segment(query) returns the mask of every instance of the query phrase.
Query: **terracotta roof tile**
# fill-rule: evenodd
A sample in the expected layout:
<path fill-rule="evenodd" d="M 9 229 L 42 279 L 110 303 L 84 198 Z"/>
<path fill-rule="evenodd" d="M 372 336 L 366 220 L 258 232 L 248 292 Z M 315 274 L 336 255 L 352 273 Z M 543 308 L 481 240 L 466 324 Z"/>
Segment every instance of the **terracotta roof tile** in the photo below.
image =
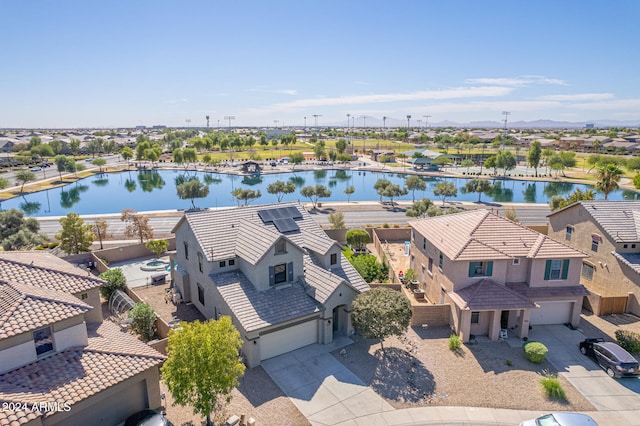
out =
<path fill-rule="evenodd" d="M 89 326 L 89 345 L 83 348 L 73 348 L 60 352 L 4 374 L 0 375 L 0 402 L 17 402 L 26 403 L 31 407 L 34 403 L 55 401 L 75 404 L 108 388 L 162 363 L 166 358 L 133 336 L 120 331 L 119 327 L 109 322 L 105 322 L 97 326 Z M 33 418 L 49 414 L 40 412 L 6 411 L 0 413 L 0 424 L 10 424 L 10 418 L 22 424 Z"/>
<path fill-rule="evenodd" d="M 556 297 L 588 296 L 591 293 L 582 285 L 557 286 L 531 287 L 526 283 L 507 283 L 506 286 L 527 298 L 532 299 Z"/>
<path fill-rule="evenodd" d="M 523 309 L 534 308 L 537 306 L 527 298 L 519 293 L 509 288 L 490 279 L 483 279 L 460 290 L 449 293 L 450 297 L 461 309 L 477 311 L 484 310 L 507 309 Z"/>

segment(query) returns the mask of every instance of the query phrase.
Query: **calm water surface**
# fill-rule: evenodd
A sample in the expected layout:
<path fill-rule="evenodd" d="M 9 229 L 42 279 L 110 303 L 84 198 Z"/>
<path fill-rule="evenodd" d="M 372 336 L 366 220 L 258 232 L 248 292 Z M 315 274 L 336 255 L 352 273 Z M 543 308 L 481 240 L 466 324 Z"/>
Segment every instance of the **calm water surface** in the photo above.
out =
<path fill-rule="evenodd" d="M 344 189 L 351 184 L 356 188 L 350 199 L 354 201 L 375 200 L 380 199 L 373 186 L 378 179 L 384 178 L 402 186 L 407 175 L 400 173 L 384 173 L 365 171 L 322 170 L 262 175 L 257 177 L 247 177 L 214 173 L 172 170 L 134 171 L 91 176 L 68 185 L 3 201 L 0 205 L 3 209 L 18 208 L 33 216 L 63 216 L 70 212 L 85 214 L 117 213 L 126 208 L 140 211 L 186 209 L 191 208 L 191 201 L 178 199 L 175 182 L 187 174 L 198 178 L 209 185 L 210 191 L 208 197 L 194 200 L 197 207 L 233 206 L 238 204 L 231 192 L 236 188 L 258 189 L 263 195 L 252 204 L 276 203 L 277 197 L 266 192 L 267 186 L 277 180 L 291 181 L 296 185 L 296 192 L 284 196 L 283 201 L 309 201 L 298 192 L 303 186 L 322 184 L 332 191 L 330 201 L 348 201 Z M 506 202 L 545 203 L 554 195 L 567 195 L 577 188 L 591 190 L 592 186 L 562 182 L 552 182 L 509 180 L 502 181 L 497 179 L 495 190 L 490 194 L 482 194 L 482 201 Z M 464 187 L 468 179 L 421 176 L 427 185 L 426 191 L 416 191 L 415 199 L 428 197 L 435 201 L 433 188 L 437 182 L 452 181 L 458 188 L 458 196 L 454 199 L 464 201 L 477 201 L 478 195 L 474 193 L 465 194 Z M 608 195 L 610 200 L 636 199 L 638 195 L 636 191 L 618 190 Z M 410 191 L 402 200 L 413 200 Z"/>

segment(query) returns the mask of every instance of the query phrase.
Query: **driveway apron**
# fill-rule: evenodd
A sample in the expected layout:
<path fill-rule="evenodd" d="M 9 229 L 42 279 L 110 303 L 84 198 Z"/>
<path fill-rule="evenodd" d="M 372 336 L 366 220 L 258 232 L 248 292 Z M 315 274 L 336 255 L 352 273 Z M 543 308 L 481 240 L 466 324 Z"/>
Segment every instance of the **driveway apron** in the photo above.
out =
<path fill-rule="evenodd" d="M 393 411 L 392 407 L 334 357 L 329 353 L 353 342 L 347 338 L 340 338 L 328 345 L 315 344 L 263 361 L 262 367 L 309 421 L 314 425 L 333 425 L 350 421 L 361 417 Z"/>

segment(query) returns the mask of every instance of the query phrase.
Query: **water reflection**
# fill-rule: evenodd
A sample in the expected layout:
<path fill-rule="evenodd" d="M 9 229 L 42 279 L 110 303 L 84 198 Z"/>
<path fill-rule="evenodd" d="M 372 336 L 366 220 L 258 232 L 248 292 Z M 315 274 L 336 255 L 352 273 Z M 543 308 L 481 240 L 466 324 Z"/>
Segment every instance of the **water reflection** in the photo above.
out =
<path fill-rule="evenodd" d="M 89 190 L 89 186 L 85 185 L 77 185 L 67 191 L 64 191 L 64 186 L 60 196 L 60 206 L 66 209 L 69 209 L 80 201 L 80 194 Z"/>
<path fill-rule="evenodd" d="M 294 176 L 289 178 L 289 182 L 293 183 L 297 188 L 302 188 L 305 184 L 305 180 L 303 177 L 299 176 Z"/>
<path fill-rule="evenodd" d="M 333 178 L 336 179 L 343 181 L 346 180 L 348 180 L 352 177 L 344 170 L 336 170 L 334 175 Z"/>
<path fill-rule="evenodd" d="M 109 181 L 107 177 L 105 176 L 106 177 L 102 177 L 91 182 L 95 185 L 99 187 L 101 187 L 105 186 L 109 184 Z"/>
<path fill-rule="evenodd" d="M 164 180 L 158 171 L 152 170 L 154 171 L 138 171 L 138 181 L 142 190 L 145 192 L 151 192 L 155 189 L 162 189 L 166 184 Z"/>
<path fill-rule="evenodd" d="M 207 185 L 218 184 L 222 183 L 222 179 L 218 176 L 219 177 L 216 177 L 212 174 L 208 173 L 203 176 L 203 182 Z"/>
<path fill-rule="evenodd" d="M 19 205 L 20 209 L 24 211 L 25 215 L 32 215 L 39 212 L 41 207 L 41 203 L 32 201 L 30 202 L 25 200 L 24 202 Z"/>
<path fill-rule="evenodd" d="M 255 175 L 247 175 L 243 177 L 242 183 L 246 185 L 252 186 L 257 185 L 262 183 L 262 177 L 261 175 L 257 175 L 253 174 Z"/>
<path fill-rule="evenodd" d="M 316 170 L 314 171 L 313 172 L 314 178 L 317 180 L 323 180 L 325 179 L 327 175 L 327 171 L 325 170 Z"/>
<path fill-rule="evenodd" d="M 131 179 L 126 179 L 124 183 L 124 185 L 125 189 L 129 192 L 134 192 L 137 188 L 137 184 L 135 180 Z"/>
<path fill-rule="evenodd" d="M 638 193 L 635 191 L 628 190 L 624 189 L 626 190 L 622 190 L 622 196 L 624 200 L 637 200 L 638 198 Z"/>
<path fill-rule="evenodd" d="M 493 190 L 489 193 L 495 202 L 512 202 L 514 193 L 512 189 L 506 188 L 503 187 L 502 182 L 496 182 L 494 185 Z"/>
<path fill-rule="evenodd" d="M 530 203 L 536 203 L 537 196 L 535 184 L 529 183 L 523 192 L 523 198 L 525 202 Z"/>
<path fill-rule="evenodd" d="M 561 195 L 561 196 L 572 192 L 574 188 L 574 184 L 567 182 L 547 182 L 544 188 L 544 193 L 549 199 L 554 196 Z"/>

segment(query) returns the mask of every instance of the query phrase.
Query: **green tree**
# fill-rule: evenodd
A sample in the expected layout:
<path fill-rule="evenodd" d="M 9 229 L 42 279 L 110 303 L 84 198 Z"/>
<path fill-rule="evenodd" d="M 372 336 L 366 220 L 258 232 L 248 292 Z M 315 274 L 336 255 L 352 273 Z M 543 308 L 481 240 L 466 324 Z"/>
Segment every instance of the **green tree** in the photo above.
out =
<path fill-rule="evenodd" d="M 361 331 L 366 338 L 371 339 L 380 339 L 381 348 L 384 350 L 384 339 L 393 335 L 400 336 L 406 332 L 409 326 L 412 313 L 410 301 L 400 292 L 383 287 L 379 287 L 357 295 L 353 302 L 352 322 L 356 330 Z"/>
<path fill-rule="evenodd" d="M 117 290 L 124 291 L 126 286 L 126 278 L 123 273 L 121 268 L 114 268 L 106 271 L 100 274 L 98 277 L 106 282 L 100 288 L 100 293 L 104 299 L 109 300 L 112 294 Z"/>
<path fill-rule="evenodd" d="M 196 149 L 192 148 L 185 148 L 183 151 L 183 156 L 185 164 L 185 168 L 187 168 L 190 163 L 194 163 L 197 162 L 197 153 Z"/>
<path fill-rule="evenodd" d="M 39 233 L 40 226 L 38 221 L 34 218 L 25 218 L 23 211 L 16 209 L 12 209 L 4 211 L 0 211 L 0 243 L 5 251 L 30 249 L 39 245 L 47 239 L 44 235 Z"/>
<path fill-rule="evenodd" d="M 342 229 L 346 228 L 345 222 L 344 213 L 340 212 L 331 212 L 328 217 L 328 220 L 331 226 L 331 229 Z"/>
<path fill-rule="evenodd" d="M 157 316 L 152 307 L 147 302 L 137 302 L 134 306 L 128 313 L 128 317 L 132 319 L 131 328 L 134 332 L 141 336 L 144 341 L 147 342 L 151 340 L 155 337 L 156 329 L 156 320 Z"/>
<path fill-rule="evenodd" d="M 303 163 L 304 161 L 304 155 L 300 152 L 293 152 L 289 157 L 289 163 L 293 164 L 292 170 L 295 169 L 295 166 Z"/>
<path fill-rule="evenodd" d="M 370 254 L 363 254 L 350 258 L 349 260 L 357 271 L 367 283 L 378 282 L 383 282 L 388 279 L 388 267 L 384 264 L 380 263 L 374 255 Z"/>
<path fill-rule="evenodd" d="M 296 188 L 294 184 L 290 182 L 286 182 L 279 180 L 267 185 L 267 191 L 269 194 L 276 195 L 278 203 L 280 203 L 285 194 L 289 194 L 295 192 Z"/>
<path fill-rule="evenodd" d="M 309 198 L 312 203 L 314 209 L 316 209 L 318 200 L 321 198 L 329 198 L 331 195 L 331 191 L 327 189 L 324 185 L 318 183 L 315 187 L 309 186 L 303 187 L 300 191 L 301 195 L 305 197 Z"/>
<path fill-rule="evenodd" d="M 0 190 L 8 188 L 10 184 L 9 180 L 0 177 Z"/>
<path fill-rule="evenodd" d="M 623 171 L 614 164 L 608 164 L 598 168 L 596 173 L 596 177 L 597 181 L 595 186 L 597 190 L 598 190 L 604 194 L 606 201 L 608 198 L 608 194 L 615 190 L 619 188 L 619 181 L 623 175 Z"/>
<path fill-rule="evenodd" d="M 412 201 L 415 202 L 415 190 L 426 191 L 426 182 L 416 175 L 413 175 L 405 179 L 405 184 L 407 189 L 412 192 Z"/>
<path fill-rule="evenodd" d="M 32 172 L 28 170 L 21 170 L 16 173 L 15 178 L 17 184 L 22 186 L 21 187 L 20 191 L 22 194 L 24 186 L 27 182 L 32 182 L 36 180 L 36 175 Z"/>
<path fill-rule="evenodd" d="M 63 183 L 62 176 L 61 177 L 62 172 L 71 172 L 75 171 L 75 161 L 71 158 L 64 155 L 57 155 L 54 159 L 56 166 L 58 173 L 59 171 L 60 182 Z"/>
<path fill-rule="evenodd" d="M 60 248 L 69 254 L 76 254 L 90 251 L 90 249 L 95 237 L 92 231 L 92 225 L 88 224 L 85 225 L 83 220 L 77 213 L 69 212 L 67 216 L 60 219 L 61 231 L 55 236 L 60 242 Z"/>
<path fill-rule="evenodd" d="M 345 152 L 347 145 L 347 141 L 343 138 L 341 138 L 337 140 L 335 144 L 337 152 L 341 154 Z"/>
<path fill-rule="evenodd" d="M 380 198 L 380 202 L 382 202 L 383 193 L 384 193 L 386 187 L 392 184 L 390 180 L 384 179 L 378 179 L 375 183 L 373 187 L 377 192 Z"/>
<path fill-rule="evenodd" d="M 129 161 L 132 157 L 133 159 L 133 150 L 129 147 L 124 147 L 121 154 L 122 157 L 129 165 Z"/>
<path fill-rule="evenodd" d="M 528 165 L 533 168 L 534 168 L 535 172 L 535 176 L 538 177 L 538 167 L 540 166 L 540 162 L 542 157 L 542 152 L 541 143 L 537 140 L 532 142 L 527 157 Z"/>
<path fill-rule="evenodd" d="M 436 184 L 433 191 L 434 196 L 440 197 L 442 200 L 442 205 L 445 205 L 446 198 L 453 197 L 457 196 L 458 190 L 454 183 L 452 182 L 443 181 Z"/>
<path fill-rule="evenodd" d="M 595 200 L 595 190 L 589 190 L 583 191 L 578 187 L 574 192 L 565 197 L 560 196 L 556 195 L 551 197 L 550 202 L 550 207 L 551 211 L 561 209 L 572 204 L 576 202 L 586 200 L 584 201 Z"/>
<path fill-rule="evenodd" d="M 505 149 L 498 152 L 496 159 L 496 163 L 497 167 L 503 169 L 503 176 L 506 176 L 507 171 L 511 170 L 515 168 L 517 163 L 516 158 L 512 151 Z"/>
<path fill-rule="evenodd" d="M 434 207 L 433 201 L 426 197 L 421 200 L 414 201 L 412 205 L 406 211 L 406 216 L 410 217 L 421 218 L 425 218 L 431 216 L 427 213 Z"/>
<path fill-rule="evenodd" d="M 317 160 L 322 160 L 326 159 L 325 141 L 317 141 L 314 146 L 314 153 Z"/>
<path fill-rule="evenodd" d="M 347 231 L 346 236 L 346 240 L 350 247 L 356 252 L 364 250 L 366 244 L 370 243 L 371 238 L 368 232 L 364 230 L 358 229 Z"/>
<path fill-rule="evenodd" d="M 128 237 L 139 237 L 141 245 L 146 238 L 148 240 L 153 238 L 153 230 L 149 223 L 149 219 L 147 216 L 140 214 L 135 210 L 131 209 L 125 209 L 121 211 L 121 221 L 126 223 L 125 234 Z"/>
<path fill-rule="evenodd" d="M 399 185 L 391 183 L 385 187 L 382 191 L 381 196 L 386 197 L 390 199 L 391 206 L 395 208 L 394 199 L 407 194 L 408 192 L 407 187 L 400 187 Z"/>
<path fill-rule="evenodd" d="M 103 174 L 103 166 L 107 165 L 106 164 L 106 160 L 102 158 L 96 158 L 90 163 L 92 164 L 99 167 L 99 173 Z"/>
<path fill-rule="evenodd" d="M 469 171 L 469 168 L 473 166 L 474 165 L 473 161 L 469 159 L 466 159 L 461 162 L 461 166 L 465 168 L 466 168 L 466 172 L 468 175 Z"/>
<path fill-rule="evenodd" d="M 168 248 L 168 244 L 167 240 L 150 240 L 145 244 L 146 248 L 150 250 L 152 252 L 159 258 L 162 254 L 166 252 Z"/>
<path fill-rule="evenodd" d="M 638 173 L 634 176 L 633 181 L 634 186 L 636 189 L 640 189 L 640 173 Z"/>
<path fill-rule="evenodd" d="M 162 377 L 177 404 L 182 406 L 191 405 L 196 413 L 206 417 L 207 425 L 212 425 L 210 414 L 217 407 L 231 400 L 230 392 L 239 384 L 239 379 L 244 375 L 245 367 L 239 354 L 242 343 L 241 335 L 232 324 L 230 317 L 224 316 L 217 320 L 202 322 L 196 321 L 183 324 L 179 330 L 173 330 L 169 332 L 167 352 L 168 357 L 161 369 Z"/>
<path fill-rule="evenodd" d="M 482 202 L 481 201 L 481 195 L 484 193 L 488 193 L 493 190 L 493 186 L 488 180 L 484 179 L 472 179 L 466 182 L 465 188 L 467 192 L 474 192 L 478 193 L 478 203 Z"/>
<path fill-rule="evenodd" d="M 193 178 L 175 187 L 178 195 L 180 199 L 187 199 L 191 200 L 192 204 L 192 208 L 196 209 L 195 208 L 194 198 L 205 198 L 209 193 L 209 187 L 200 181 L 197 177 L 193 177 Z"/>
<path fill-rule="evenodd" d="M 344 193 L 347 195 L 348 199 L 348 204 L 350 201 L 350 197 L 355 191 L 355 187 L 352 185 L 350 185 L 345 188 Z"/>
<path fill-rule="evenodd" d="M 68 146 L 70 150 L 74 156 L 78 155 L 80 148 L 80 140 L 73 138 L 72 138 L 69 143 Z"/>
<path fill-rule="evenodd" d="M 262 194 L 259 190 L 253 191 L 255 190 L 244 189 L 240 188 L 236 188 L 236 189 L 232 191 L 232 195 L 239 201 L 237 202 L 243 201 L 245 206 L 249 204 L 249 202 L 255 199 L 260 198 Z"/>
<path fill-rule="evenodd" d="M 54 155 L 58 155 L 61 152 L 62 148 L 62 141 L 58 140 L 59 139 L 54 139 L 49 142 L 49 146 L 50 146 L 54 153 Z"/>
<path fill-rule="evenodd" d="M 575 167 L 576 163 L 575 152 L 571 151 L 562 151 L 558 153 L 558 154 L 562 167 L 563 176 L 565 176 L 565 169 Z"/>
<path fill-rule="evenodd" d="M 489 169 L 493 169 L 493 175 L 496 175 L 498 166 L 497 165 L 497 156 L 493 155 L 493 156 L 488 157 L 483 164 L 485 168 Z"/>
<path fill-rule="evenodd" d="M 172 156 L 172 160 L 175 164 L 180 165 L 184 163 L 184 160 L 183 151 L 181 148 L 177 148 L 173 150 Z"/>

